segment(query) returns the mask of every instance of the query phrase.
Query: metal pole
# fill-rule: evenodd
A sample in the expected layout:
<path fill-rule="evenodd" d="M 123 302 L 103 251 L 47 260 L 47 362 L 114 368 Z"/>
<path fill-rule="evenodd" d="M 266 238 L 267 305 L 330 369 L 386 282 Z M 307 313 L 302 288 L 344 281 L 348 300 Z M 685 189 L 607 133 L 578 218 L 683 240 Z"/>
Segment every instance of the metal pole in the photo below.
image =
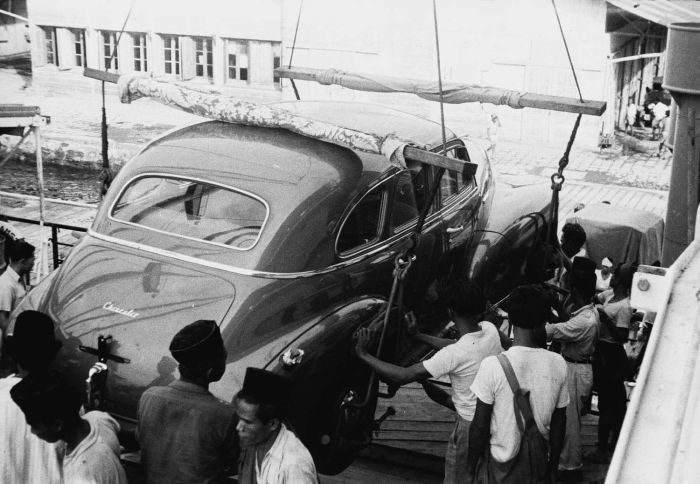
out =
<path fill-rule="evenodd" d="M 39 194 L 39 214 L 40 236 L 39 258 L 36 267 L 37 267 L 36 278 L 38 283 L 46 275 L 44 268 L 47 267 L 47 261 L 44 218 L 44 189 L 43 164 L 41 146 L 41 139 L 39 122 L 32 127 L 35 133 L 36 153 L 37 171 Z"/>

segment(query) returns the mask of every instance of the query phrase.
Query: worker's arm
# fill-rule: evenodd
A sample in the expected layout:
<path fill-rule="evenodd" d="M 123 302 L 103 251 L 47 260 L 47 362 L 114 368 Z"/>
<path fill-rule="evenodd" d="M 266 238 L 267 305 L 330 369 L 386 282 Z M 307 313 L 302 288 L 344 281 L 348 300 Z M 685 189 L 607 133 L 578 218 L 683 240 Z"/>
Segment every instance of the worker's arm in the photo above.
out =
<path fill-rule="evenodd" d="M 455 342 L 455 340 L 447 338 L 442 338 L 421 333 L 418 329 L 416 317 L 412 312 L 408 312 L 405 316 L 407 324 L 407 332 L 411 337 L 428 345 L 435 349 L 441 349 Z"/>
<path fill-rule="evenodd" d="M 8 311 L 0 310 L 0 334 L 5 335 L 7 331 L 7 329 L 9 325 L 9 313 Z"/>
<path fill-rule="evenodd" d="M 382 378 L 401 385 L 411 382 L 425 379 L 431 376 L 422 363 L 418 363 L 407 367 L 401 367 L 381 360 L 369 353 L 372 345 L 371 331 L 367 328 L 361 328 L 355 335 L 355 351 L 358 357 L 378 374 Z"/>
<path fill-rule="evenodd" d="M 428 380 L 424 380 L 420 382 L 425 392 L 431 400 L 443 406 L 452 410 L 456 410 L 450 394 L 442 388 Z"/>
<path fill-rule="evenodd" d="M 558 482 L 557 477 L 558 468 L 560 456 L 563 447 L 566 425 L 566 407 L 561 408 L 556 408 L 552 415 L 550 426 L 550 433 L 549 438 L 550 446 L 549 475 L 551 483 L 555 484 Z"/>
<path fill-rule="evenodd" d="M 477 398 L 477 403 L 474 417 L 469 430 L 469 439 L 467 461 L 467 470 L 468 474 L 466 482 L 472 482 L 474 477 L 479 459 L 485 454 L 490 438 L 490 425 L 493 409 L 493 405 L 486 404 L 481 400 Z"/>

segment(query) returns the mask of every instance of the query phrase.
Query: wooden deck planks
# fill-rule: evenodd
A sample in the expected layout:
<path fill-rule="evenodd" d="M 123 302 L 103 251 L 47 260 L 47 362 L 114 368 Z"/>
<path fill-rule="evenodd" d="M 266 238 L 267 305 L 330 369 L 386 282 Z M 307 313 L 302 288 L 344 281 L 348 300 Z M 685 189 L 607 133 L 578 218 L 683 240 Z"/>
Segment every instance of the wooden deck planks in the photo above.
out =
<path fill-rule="evenodd" d="M 414 383 L 401 388 L 393 399 L 379 401 L 376 415 L 381 415 L 389 405 L 398 410 L 396 415 L 387 419 L 374 440 L 374 444 L 430 455 L 442 461 L 446 447 L 447 441 L 451 434 L 454 422 L 453 412 L 433 402 L 424 394 L 420 385 Z M 587 415 L 582 418 L 582 433 L 584 454 L 594 450 L 597 440 L 597 416 Z M 607 465 L 584 462 L 584 483 L 603 483 L 607 470 Z M 410 456 L 404 463 L 399 452 L 393 465 L 411 467 Z M 371 447 L 365 455 L 372 455 Z M 423 482 L 421 481 L 401 481 L 405 482 Z"/>

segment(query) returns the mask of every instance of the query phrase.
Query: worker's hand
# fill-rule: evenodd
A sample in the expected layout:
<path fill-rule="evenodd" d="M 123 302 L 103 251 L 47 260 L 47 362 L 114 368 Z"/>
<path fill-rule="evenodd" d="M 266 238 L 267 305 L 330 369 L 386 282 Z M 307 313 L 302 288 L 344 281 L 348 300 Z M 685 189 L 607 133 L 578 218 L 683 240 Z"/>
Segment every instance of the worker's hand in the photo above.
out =
<path fill-rule="evenodd" d="M 367 328 L 361 328 L 354 334 L 355 346 L 355 351 L 358 356 L 365 355 L 369 353 L 372 345 L 372 336 L 373 334 L 371 330 Z"/>
<path fill-rule="evenodd" d="M 410 336 L 414 336 L 419 333 L 417 322 L 417 319 L 415 315 L 412 311 L 408 311 L 405 315 L 407 334 Z"/>

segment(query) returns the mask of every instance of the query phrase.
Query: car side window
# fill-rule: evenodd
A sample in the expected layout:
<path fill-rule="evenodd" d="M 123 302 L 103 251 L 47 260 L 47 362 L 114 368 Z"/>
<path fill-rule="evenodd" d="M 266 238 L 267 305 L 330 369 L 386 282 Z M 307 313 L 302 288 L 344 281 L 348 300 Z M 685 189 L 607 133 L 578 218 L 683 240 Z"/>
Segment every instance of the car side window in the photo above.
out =
<path fill-rule="evenodd" d="M 174 235 L 244 250 L 252 248 L 257 241 L 267 218 L 268 210 L 267 205 L 260 199 L 250 194 L 224 187 L 200 181 L 160 176 L 144 176 L 131 182 L 121 194 L 111 210 L 111 217 L 117 220 Z"/>
<path fill-rule="evenodd" d="M 466 187 L 473 185 L 474 177 L 464 177 L 455 171 L 445 170 L 440 183 L 441 198 L 444 201 L 457 194 L 463 190 Z M 447 151 L 447 156 L 459 159 L 467 160 L 466 151 L 463 147 L 456 147 Z"/>
<path fill-rule="evenodd" d="M 379 239 L 382 208 L 386 192 L 386 184 L 382 184 L 368 192 L 353 209 L 344 221 L 339 234 L 336 245 L 338 253 L 344 253 L 361 247 L 369 244 Z"/>
<path fill-rule="evenodd" d="M 419 214 L 413 182 L 413 172 L 405 171 L 398 175 L 393 200 L 391 218 L 391 226 L 394 233 L 399 231 L 408 223 L 416 219 Z"/>

